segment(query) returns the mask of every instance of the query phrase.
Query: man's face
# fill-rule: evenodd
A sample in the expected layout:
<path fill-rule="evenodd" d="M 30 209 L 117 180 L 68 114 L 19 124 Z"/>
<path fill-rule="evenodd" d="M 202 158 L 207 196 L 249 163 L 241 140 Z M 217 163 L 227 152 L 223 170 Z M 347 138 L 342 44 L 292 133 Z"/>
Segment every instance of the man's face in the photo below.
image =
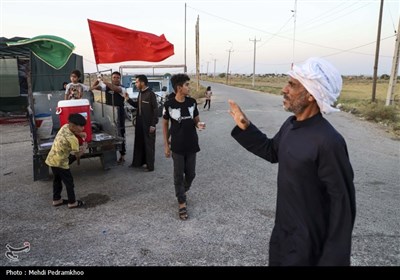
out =
<path fill-rule="evenodd" d="M 143 90 L 145 86 L 144 83 L 145 82 L 142 82 L 138 79 L 136 79 L 135 82 L 136 88 L 140 90 Z"/>
<path fill-rule="evenodd" d="M 302 84 L 296 79 L 290 77 L 290 78 L 286 86 L 282 89 L 283 101 L 283 106 L 286 111 L 293 112 L 295 115 L 300 114 L 307 108 L 310 103 L 309 99 L 310 95 Z"/>
<path fill-rule="evenodd" d="M 112 84 L 118 86 L 120 85 L 120 81 L 121 77 L 117 74 L 113 74 L 112 77 Z"/>

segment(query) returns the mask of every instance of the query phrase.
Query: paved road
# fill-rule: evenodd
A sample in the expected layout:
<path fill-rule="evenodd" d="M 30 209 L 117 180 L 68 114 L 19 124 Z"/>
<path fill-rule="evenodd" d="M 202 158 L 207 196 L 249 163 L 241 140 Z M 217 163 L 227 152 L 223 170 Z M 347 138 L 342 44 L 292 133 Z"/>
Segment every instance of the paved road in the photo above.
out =
<path fill-rule="evenodd" d="M 81 161 L 81 166 L 72 165 L 77 196 L 88 201 L 90 208 L 70 210 L 63 206 L 55 208 L 50 205 L 52 189 L 51 181 L 33 182 L 29 128 L 25 126 L 1 126 L 1 172 L 0 217 L 1 221 L 0 242 L 0 266 L 16 265 L 33 266 L 45 265 L 60 266 L 90 265 L 101 266 L 152 266 L 156 265 L 167 266 L 185 265 L 206 266 L 263 266 L 268 264 L 268 242 L 272 229 L 275 211 L 277 165 L 273 165 L 247 152 L 229 136 L 234 124 L 228 112 L 227 98 L 232 98 L 240 104 L 250 119 L 268 135 L 273 136 L 289 114 L 282 110 L 281 97 L 209 83 L 212 87 L 214 94 L 211 111 L 200 111 L 200 118 L 207 123 L 207 129 L 199 132 L 201 151 L 198 155 L 197 166 L 197 176 L 189 193 L 188 204 L 190 219 L 184 222 L 178 219 L 177 204 L 174 194 L 171 159 L 166 159 L 163 154 L 161 126 L 158 124 L 156 151 L 156 170 L 152 173 L 128 169 L 127 165 L 132 158 L 133 128 L 128 128 L 128 163 L 103 172 L 98 159 L 86 159 Z M 400 265 L 399 187 L 400 177 L 400 142 L 393 140 L 382 130 L 349 114 L 339 113 L 328 118 L 346 140 L 355 174 L 355 181 L 357 200 L 357 214 L 353 242 L 352 265 L 361 266 Z M 25 241 L 31 242 L 31 251 L 19 254 L 19 261 L 11 262 L 5 256 L 5 245 L 22 246 Z"/>

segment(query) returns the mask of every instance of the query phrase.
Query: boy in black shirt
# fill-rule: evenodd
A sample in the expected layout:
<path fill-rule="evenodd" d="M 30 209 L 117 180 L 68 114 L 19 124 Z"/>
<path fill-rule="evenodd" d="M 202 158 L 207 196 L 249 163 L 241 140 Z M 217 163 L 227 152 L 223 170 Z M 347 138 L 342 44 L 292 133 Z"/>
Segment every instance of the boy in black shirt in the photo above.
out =
<path fill-rule="evenodd" d="M 165 154 L 168 159 L 171 155 L 171 150 L 174 164 L 174 179 L 175 191 L 179 206 L 179 215 L 180 219 L 185 220 L 188 218 L 186 202 L 186 193 L 190 188 L 192 182 L 195 177 L 196 157 L 196 153 L 200 151 L 198 143 L 198 137 L 196 128 L 205 129 L 205 124 L 200 122 L 198 109 L 196 100 L 187 96 L 189 91 L 189 84 L 190 78 L 185 74 L 176 74 L 171 77 L 171 81 L 176 95 L 165 102 L 163 116 L 163 130 Z M 171 148 L 169 145 L 168 139 L 171 134 Z M 171 120 L 171 126 L 169 131 L 169 120 Z"/>

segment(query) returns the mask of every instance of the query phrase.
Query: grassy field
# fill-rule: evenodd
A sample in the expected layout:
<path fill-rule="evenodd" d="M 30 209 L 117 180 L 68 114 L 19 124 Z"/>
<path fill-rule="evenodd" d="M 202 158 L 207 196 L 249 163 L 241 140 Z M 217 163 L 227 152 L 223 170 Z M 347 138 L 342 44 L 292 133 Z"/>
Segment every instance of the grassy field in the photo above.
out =
<path fill-rule="evenodd" d="M 379 79 L 377 83 L 376 96 L 376 102 L 371 102 L 372 92 L 372 79 L 357 77 L 344 77 L 343 82 L 343 86 L 341 94 L 337 104 L 340 104 L 341 110 L 355 114 L 367 120 L 379 123 L 387 127 L 389 132 L 400 138 L 400 86 L 397 85 L 394 97 L 394 105 L 389 106 L 385 106 L 388 85 L 390 81 Z M 252 77 L 230 77 L 228 84 L 233 86 L 250 89 L 275 94 L 281 94 L 281 91 L 288 81 L 288 77 L 257 77 L 255 80 L 255 87 L 252 86 Z M 226 78 L 214 77 L 203 77 L 203 80 L 226 84 Z"/>

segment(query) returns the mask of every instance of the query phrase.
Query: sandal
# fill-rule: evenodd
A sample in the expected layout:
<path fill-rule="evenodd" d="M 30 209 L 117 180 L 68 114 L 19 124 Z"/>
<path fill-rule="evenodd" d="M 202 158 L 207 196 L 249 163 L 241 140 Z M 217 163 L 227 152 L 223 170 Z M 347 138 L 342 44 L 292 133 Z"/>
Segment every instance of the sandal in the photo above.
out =
<path fill-rule="evenodd" d="M 125 159 L 121 157 L 117 160 L 117 164 L 119 164 L 119 165 L 124 163 L 125 161 Z"/>
<path fill-rule="evenodd" d="M 77 202 L 77 205 L 75 206 L 68 206 L 69 209 L 80 208 L 84 208 L 86 207 L 86 203 L 80 200 L 75 201 Z"/>
<path fill-rule="evenodd" d="M 117 164 L 119 165 L 124 164 L 125 160 L 126 159 L 121 158 L 120 157 L 118 161 L 117 159 Z"/>
<path fill-rule="evenodd" d="M 68 200 L 64 199 L 63 198 L 61 203 L 54 204 L 54 200 L 53 202 L 53 206 L 56 207 L 63 205 L 64 205 L 68 204 Z"/>
<path fill-rule="evenodd" d="M 187 208 L 185 207 L 181 207 L 183 208 L 179 208 L 179 218 L 182 220 L 186 220 L 188 219 Z"/>

